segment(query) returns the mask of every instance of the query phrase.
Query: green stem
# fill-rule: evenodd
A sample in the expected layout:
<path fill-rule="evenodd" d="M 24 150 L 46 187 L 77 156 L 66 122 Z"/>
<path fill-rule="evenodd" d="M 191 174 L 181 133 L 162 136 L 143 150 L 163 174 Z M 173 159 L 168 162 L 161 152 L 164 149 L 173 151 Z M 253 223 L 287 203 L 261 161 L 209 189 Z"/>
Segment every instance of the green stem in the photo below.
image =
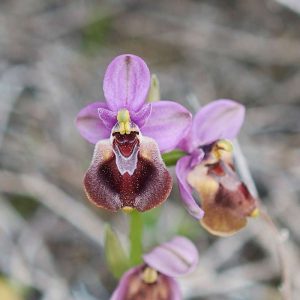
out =
<path fill-rule="evenodd" d="M 132 265 L 136 265 L 141 263 L 142 261 L 142 255 L 143 247 L 142 243 L 143 233 L 143 221 L 142 214 L 135 210 L 130 213 L 130 231 L 129 235 L 130 243 L 130 260 Z"/>
<path fill-rule="evenodd" d="M 180 150 L 174 149 L 176 150 L 162 154 L 162 157 L 167 167 L 168 166 L 172 166 L 176 165 L 177 161 L 184 156 L 187 155 L 186 153 Z"/>

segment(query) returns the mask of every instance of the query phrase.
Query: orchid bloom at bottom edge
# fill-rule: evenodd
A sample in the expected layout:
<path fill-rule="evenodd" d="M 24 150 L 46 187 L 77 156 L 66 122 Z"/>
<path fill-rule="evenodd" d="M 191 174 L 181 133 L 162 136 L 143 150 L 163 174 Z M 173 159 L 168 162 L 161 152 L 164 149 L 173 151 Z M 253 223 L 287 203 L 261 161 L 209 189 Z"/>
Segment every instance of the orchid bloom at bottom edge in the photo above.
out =
<path fill-rule="evenodd" d="M 188 134 L 180 143 L 179 148 L 187 152 L 187 156 L 182 157 L 177 163 L 176 168 L 176 174 L 178 181 L 182 201 L 190 214 L 200 221 L 204 228 L 213 234 L 220 236 L 230 236 L 245 226 L 247 222 L 247 217 L 258 215 L 257 201 L 248 190 L 245 184 L 241 182 L 235 170 L 233 162 L 233 149 L 230 140 L 236 137 L 243 123 L 245 112 L 245 107 L 235 101 L 222 99 L 223 100 L 217 100 L 201 108 L 194 118 L 192 125 Z M 201 207 L 191 194 L 194 189 L 200 197 Z"/>
<path fill-rule="evenodd" d="M 146 211 L 164 202 L 170 194 L 172 186 L 172 178 L 165 166 L 160 153 L 174 149 L 191 124 L 191 113 L 179 104 L 171 101 L 159 101 L 151 103 L 144 103 L 150 87 L 150 72 L 145 62 L 135 55 L 125 54 L 117 57 L 109 64 L 104 77 L 103 89 L 106 102 L 95 102 L 83 108 L 79 113 L 76 120 L 77 127 L 81 135 L 90 142 L 96 144 L 91 164 L 85 175 L 84 182 L 85 189 L 88 199 L 99 207 L 114 211 L 121 209 L 128 210 L 135 209 L 139 211 Z"/>
<path fill-rule="evenodd" d="M 188 239 L 184 237 L 177 236 L 170 241 L 162 244 L 143 256 L 144 264 L 138 266 L 131 269 L 124 274 L 120 280 L 118 285 L 111 298 L 111 300 L 137 300 L 141 299 L 148 300 L 181 300 L 182 298 L 178 284 L 174 278 L 189 274 L 194 270 L 198 263 L 198 252 L 194 244 Z"/>

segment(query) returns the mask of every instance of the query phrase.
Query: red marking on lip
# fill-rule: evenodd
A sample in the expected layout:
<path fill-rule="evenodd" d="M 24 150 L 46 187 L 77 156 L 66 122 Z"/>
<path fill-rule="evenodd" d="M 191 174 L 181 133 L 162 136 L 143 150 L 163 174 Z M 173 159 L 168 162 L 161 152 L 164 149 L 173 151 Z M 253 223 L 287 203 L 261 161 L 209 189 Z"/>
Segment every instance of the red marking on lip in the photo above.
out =
<path fill-rule="evenodd" d="M 118 132 L 114 133 L 113 134 L 114 139 L 113 144 L 113 148 L 118 147 L 118 148 L 123 156 L 125 157 L 129 157 L 132 153 L 136 145 L 140 144 L 139 143 L 138 135 L 139 133 L 135 131 L 133 131 L 129 134 L 123 134 L 123 135 Z"/>
<path fill-rule="evenodd" d="M 216 177 L 219 183 L 219 187 L 215 196 L 215 204 L 219 206 L 227 209 L 231 209 L 233 214 L 234 213 L 240 216 L 249 216 L 256 206 L 256 202 L 255 198 L 251 195 L 246 185 L 237 178 L 235 173 L 232 168 L 228 163 L 227 167 L 224 163 L 217 163 L 209 166 L 208 175 L 212 175 Z"/>
<path fill-rule="evenodd" d="M 225 171 L 224 170 L 219 162 L 217 162 L 217 163 L 209 165 L 208 166 L 208 174 L 211 175 L 211 174 L 217 176 L 223 176 L 225 175 Z"/>

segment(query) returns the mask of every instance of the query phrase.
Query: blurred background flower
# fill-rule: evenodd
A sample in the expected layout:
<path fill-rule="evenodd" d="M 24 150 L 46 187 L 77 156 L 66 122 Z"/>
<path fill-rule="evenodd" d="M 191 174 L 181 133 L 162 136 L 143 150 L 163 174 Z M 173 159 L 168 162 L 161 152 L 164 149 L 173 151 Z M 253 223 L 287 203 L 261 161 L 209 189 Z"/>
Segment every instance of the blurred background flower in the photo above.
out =
<path fill-rule="evenodd" d="M 93 101 L 103 100 L 101 89 L 105 68 L 112 58 L 122 53 L 133 53 L 142 57 L 159 79 L 162 99 L 174 99 L 194 112 L 202 105 L 219 98 L 236 99 L 247 107 L 246 122 L 239 136 L 240 143 L 249 164 L 264 205 L 282 228 L 282 240 L 289 235 L 286 256 L 290 264 L 295 300 L 300 293 L 299 252 L 300 236 L 299 225 L 300 135 L 300 88 L 300 9 L 296 0 L 253 0 L 233 1 L 190 0 L 182 1 L 54 0 L 2 0 L 0 6 L 0 267 L 5 290 L 21 299 L 74 300 L 108 299 L 117 282 L 108 271 L 103 254 L 104 223 L 109 221 L 123 239 L 128 230 L 126 217 L 121 214 L 113 214 L 96 209 L 87 203 L 82 186 L 83 175 L 89 164 L 93 148 L 80 137 L 74 125 L 74 119 L 79 109 Z M 202 230 L 181 206 L 177 187 L 161 209 L 146 214 L 145 251 L 177 234 L 188 235 L 195 243 L 200 251 L 200 264 L 192 275 L 178 280 L 185 299 L 280 299 L 278 288 L 280 273 L 272 232 L 261 219 L 250 220 L 249 226 L 233 237 L 222 239 L 213 237 Z M 153 226 L 154 220 L 161 216 L 158 224 Z"/>
<path fill-rule="evenodd" d="M 130 269 L 121 278 L 116 289 L 113 294 L 111 300 L 138 299 L 152 300 L 153 299 L 164 300 L 162 299 L 180 300 L 182 299 L 181 292 L 176 280 L 174 278 L 186 275 L 192 272 L 199 262 L 198 251 L 194 244 L 187 238 L 180 236 L 176 236 L 171 240 L 156 247 L 149 252 L 143 255 L 143 264 Z"/>

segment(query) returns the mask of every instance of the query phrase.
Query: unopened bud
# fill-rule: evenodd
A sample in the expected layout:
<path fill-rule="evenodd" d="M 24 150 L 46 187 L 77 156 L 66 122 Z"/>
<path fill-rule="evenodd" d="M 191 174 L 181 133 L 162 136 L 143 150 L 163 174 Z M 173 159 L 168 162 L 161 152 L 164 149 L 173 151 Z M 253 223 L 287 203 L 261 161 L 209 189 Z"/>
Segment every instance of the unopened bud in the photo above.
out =
<path fill-rule="evenodd" d="M 148 97 L 147 101 L 150 102 L 159 101 L 160 99 L 160 88 L 159 81 L 156 75 L 154 73 L 151 78 L 151 83 L 148 95 Z"/>

